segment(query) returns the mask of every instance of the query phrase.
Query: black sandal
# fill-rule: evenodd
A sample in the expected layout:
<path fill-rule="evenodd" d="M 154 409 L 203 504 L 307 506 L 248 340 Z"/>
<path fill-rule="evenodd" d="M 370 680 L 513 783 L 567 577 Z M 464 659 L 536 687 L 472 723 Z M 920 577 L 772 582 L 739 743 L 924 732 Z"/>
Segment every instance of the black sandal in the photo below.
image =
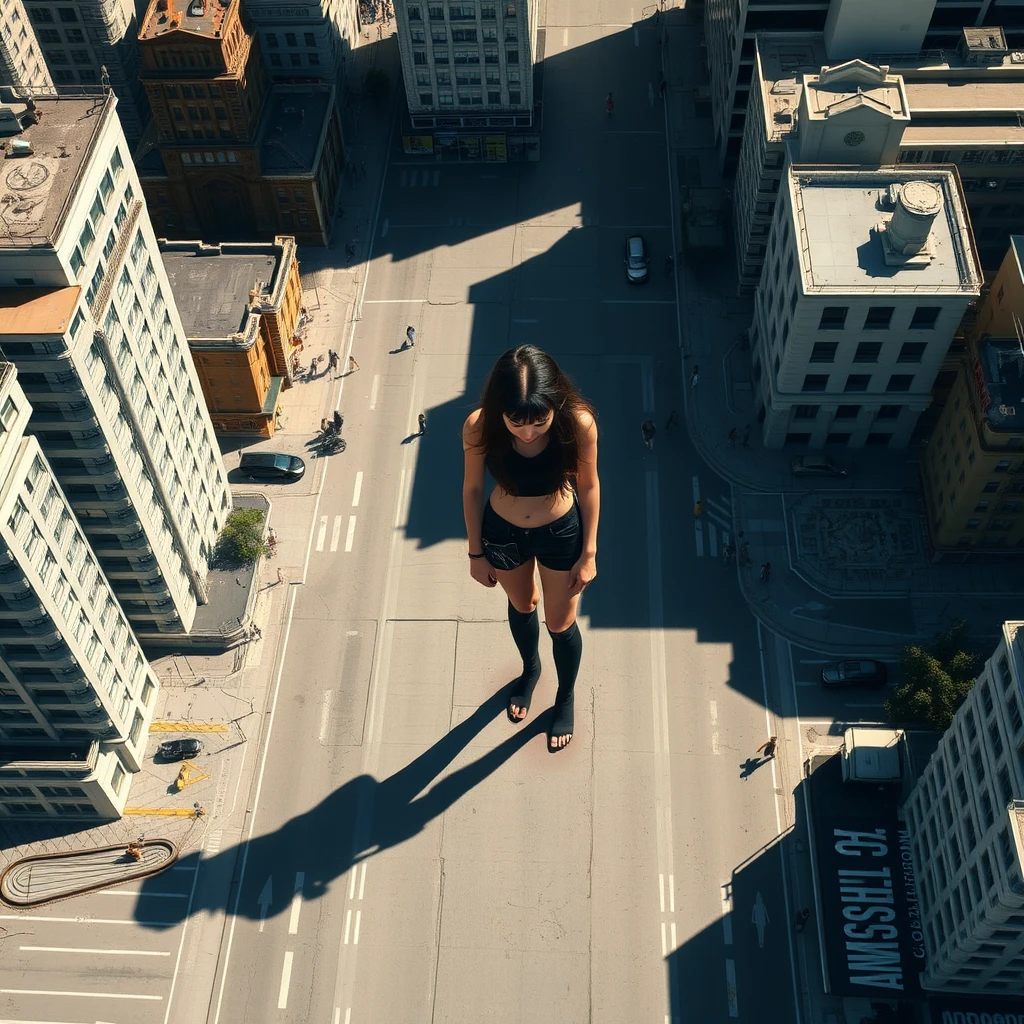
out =
<path fill-rule="evenodd" d="M 512 724 L 520 724 L 525 721 L 528 715 L 533 694 L 540 676 L 539 666 L 533 675 L 532 680 L 524 673 L 510 684 L 515 689 L 510 697 L 507 709 L 507 717 Z M 512 708 L 513 704 L 524 710 L 523 715 L 519 718 L 513 714 Z"/>
<path fill-rule="evenodd" d="M 552 753 L 556 753 L 567 748 L 570 744 L 574 730 L 574 693 L 570 692 L 567 696 L 561 699 L 556 694 L 556 700 L 552 712 L 552 718 L 548 733 L 548 750 Z M 553 745 L 553 741 L 564 736 L 570 737 L 565 743 L 559 746 Z"/>

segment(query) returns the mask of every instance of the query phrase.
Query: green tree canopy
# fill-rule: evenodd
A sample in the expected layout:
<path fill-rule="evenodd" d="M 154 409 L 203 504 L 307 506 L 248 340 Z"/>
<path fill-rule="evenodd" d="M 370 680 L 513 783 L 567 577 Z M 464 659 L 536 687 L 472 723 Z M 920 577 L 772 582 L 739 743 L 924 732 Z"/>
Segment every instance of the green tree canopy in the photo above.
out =
<path fill-rule="evenodd" d="M 236 564 L 253 562 L 266 551 L 263 530 L 265 511 L 257 508 L 236 508 L 229 516 L 221 532 L 217 546 L 217 556 L 227 562 Z"/>
<path fill-rule="evenodd" d="M 938 634 L 929 646 L 909 645 L 905 647 L 901 659 L 901 681 L 884 705 L 888 720 L 895 725 L 924 721 L 940 732 L 945 730 L 972 687 L 983 660 L 974 650 L 969 638 L 966 620 L 955 620 L 945 632 Z"/>

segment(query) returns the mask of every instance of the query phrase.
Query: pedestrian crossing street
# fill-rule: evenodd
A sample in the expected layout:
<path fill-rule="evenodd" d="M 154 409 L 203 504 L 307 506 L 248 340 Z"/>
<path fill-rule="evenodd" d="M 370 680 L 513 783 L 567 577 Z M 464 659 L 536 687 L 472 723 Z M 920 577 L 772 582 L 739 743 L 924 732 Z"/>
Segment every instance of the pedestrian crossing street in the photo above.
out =
<path fill-rule="evenodd" d="M 723 550 L 730 542 L 733 529 L 733 516 L 731 499 L 724 494 L 712 499 L 702 494 L 699 477 L 695 475 L 693 479 L 693 498 L 695 508 L 699 501 L 702 507 L 702 514 L 694 517 L 695 541 L 696 553 L 698 557 L 719 557 Z"/>
<path fill-rule="evenodd" d="M 399 187 L 406 188 L 429 187 L 438 187 L 442 169 L 436 168 L 401 168 L 399 179 Z"/>

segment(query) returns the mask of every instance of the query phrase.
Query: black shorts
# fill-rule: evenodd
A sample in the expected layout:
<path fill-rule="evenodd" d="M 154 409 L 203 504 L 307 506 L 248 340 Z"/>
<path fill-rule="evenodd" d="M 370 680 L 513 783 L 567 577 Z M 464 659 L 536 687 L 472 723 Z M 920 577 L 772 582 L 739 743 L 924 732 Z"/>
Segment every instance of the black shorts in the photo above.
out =
<path fill-rule="evenodd" d="M 578 501 L 574 495 L 573 507 L 556 521 L 538 527 L 524 528 L 509 523 L 494 511 L 489 501 L 485 505 L 482 523 L 482 547 L 487 560 L 492 567 L 501 570 L 516 569 L 534 556 L 542 566 L 554 570 L 569 571 L 582 555 L 582 528 Z"/>

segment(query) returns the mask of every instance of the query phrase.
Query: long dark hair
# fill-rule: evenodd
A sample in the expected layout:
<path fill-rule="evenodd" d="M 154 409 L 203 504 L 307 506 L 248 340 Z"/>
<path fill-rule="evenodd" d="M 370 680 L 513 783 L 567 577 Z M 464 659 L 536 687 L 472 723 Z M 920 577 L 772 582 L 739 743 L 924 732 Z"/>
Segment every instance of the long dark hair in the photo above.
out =
<path fill-rule="evenodd" d="M 512 436 L 503 420 L 503 414 L 517 424 L 533 423 L 545 419 L 549 411 L 554 412 L 548 444 L 554 446 L 561 475 L 560 490 L 566 490 L 577 473 L 580 463 L 578 432 L 579 414 L 583 412 L 593 414 L 593 410 L 550 355 L 533 345 L 522 345 L 508 350 L 498 359 L 489 376 L 482 395 L 482 422 L 481 445 L 487 454 L 487 465 L 498 484 L 509 493 L 516 494 L 515 483 L 507 472 L 507 458 L 512 449 Z"/>

